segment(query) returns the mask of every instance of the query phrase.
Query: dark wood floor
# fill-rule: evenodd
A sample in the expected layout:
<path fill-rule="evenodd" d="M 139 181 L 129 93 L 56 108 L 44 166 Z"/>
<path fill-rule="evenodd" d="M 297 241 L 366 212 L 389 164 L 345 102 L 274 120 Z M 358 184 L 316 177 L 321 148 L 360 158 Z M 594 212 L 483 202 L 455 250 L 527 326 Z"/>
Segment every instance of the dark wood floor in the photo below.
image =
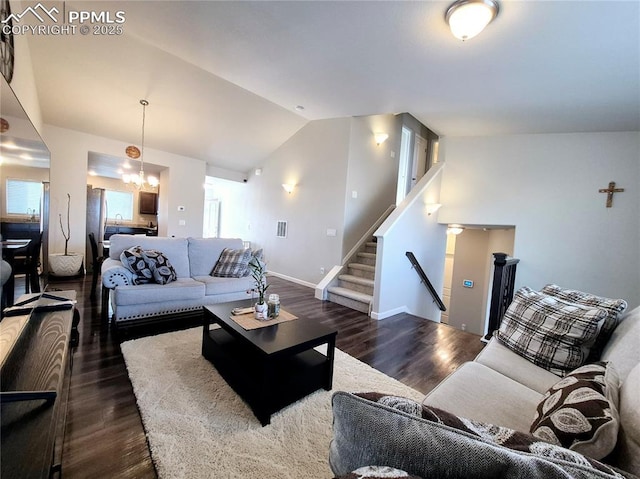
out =
<path fill-rule="evenodd" d="M 88 275 L 85 279 L 49 282 L 48 289 L 75 289 L 78 294 L 78 308 L 81 315 L 79 344 L 74 355 L 63 459 L 63 476 L 68 479 L 81 478 L 156 478 L 156 473 L 151 460 L 144 431 L 121 352 L 118 335 L 107 325 L 100 322 L 100 292 L 94 301 L 89 298 L 91 279 Z M 271 291 L 279 293 L 284 308 L 299 316 L 306 316 L 338 328 L 337 347 L 377 369 L 424 393 L 430 390 L 448 374 L 465 361 L 471 360 L 483 348 L 479 336 L 457 330 L 451 327 L 404 314 L 380 321 L 373 320 L 363 314 L 335 304 L 316 300 L 312 289 L 277 278 L 270 277 Z"/>

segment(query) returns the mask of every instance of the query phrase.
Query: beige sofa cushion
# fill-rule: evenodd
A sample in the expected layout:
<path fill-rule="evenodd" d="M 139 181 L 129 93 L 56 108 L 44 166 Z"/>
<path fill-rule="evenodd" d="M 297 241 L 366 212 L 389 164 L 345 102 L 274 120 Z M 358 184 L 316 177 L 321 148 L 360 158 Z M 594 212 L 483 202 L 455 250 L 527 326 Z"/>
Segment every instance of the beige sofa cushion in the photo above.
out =
<path fill-rule="evenodd" d="M 474 360 L 533 390 L 543 394 L 559 380 L 558 376 L 545 369 L 539 367 L 511 350 L 503 345 L 497 339 L 493 338 L 488 344 L 479 354 Z"/>
<path fill-rule="evenodd" d="M 636 365 L 640 363 L 640 307 L 636 307 L 619 318 L 619 322 L 610 339 L 603 351 L 601 358 L 604 361 L 611 361 L 623 382 L 628 374 Z"/>
<path fill-rule="evenodd" d="M 627 376 L 620 389 L 619 405 L 620 427 L 616 449 L 614 453 L 615 460 L 612 464 L 624 470 L 640 476 L 640 363 Z"/>
<path fill-rule="evenodd" d="M 543 395 L 477 362 L 467 362 L 451 374 L 426 396 L 423 402 L 426 406 L 431 406 L 445 410 L 455 415 L 502 426 L 521 431 L 528 431 L 537 406 Z"/>

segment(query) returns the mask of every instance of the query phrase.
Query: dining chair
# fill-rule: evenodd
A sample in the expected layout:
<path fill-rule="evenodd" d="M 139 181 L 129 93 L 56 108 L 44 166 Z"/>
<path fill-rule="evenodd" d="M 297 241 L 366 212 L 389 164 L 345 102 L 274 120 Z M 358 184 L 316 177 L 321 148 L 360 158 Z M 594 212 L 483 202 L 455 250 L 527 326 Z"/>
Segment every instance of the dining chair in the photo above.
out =
<path fill-rule="evenodd" d="M 97 283 L 100 272 L 101 266 L 105 258 L 104 256 L 100 256 L 98 252 L 98 246 L 93 232 L 88 234 L 92 255 L 92 284 L 90 296 L 91 299 L 94 299 L 96 295 Z"/>
<path fill-rule="evenodd" d="M 41 292 L 39 276 L 40 254 L 42 243 L 42 233 L 40 233 L 38 237 L 30 242 L 26 249 L 26 254 L 23 256 L 15 256 L 12 263 L 13 273 L 14 275 L 25 275 L 25 294 Z"/>

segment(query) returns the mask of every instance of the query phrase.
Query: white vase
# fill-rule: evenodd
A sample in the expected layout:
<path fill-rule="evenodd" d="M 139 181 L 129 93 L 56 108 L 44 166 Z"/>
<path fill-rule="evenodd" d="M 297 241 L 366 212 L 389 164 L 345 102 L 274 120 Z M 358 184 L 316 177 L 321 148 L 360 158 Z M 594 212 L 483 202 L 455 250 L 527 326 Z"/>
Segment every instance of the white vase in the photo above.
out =
<path fill-rule="evenodd" d="M 78 253 L 69 253 L 68 255 L 60 254 L 49 254 L 49 269 L 50 273 L 56 276 L 74 276 L 80 274 L 83 262 L 83 255 Z"/>
<path fill-rule="evenodd" d="M 254 315 L 255 319 L 261 320 L 265 320 L 269 319 L 268 316 L 268 306 L 266 302 L 265 302 L 261 304 L 257 303 L 254 306 Z"/>

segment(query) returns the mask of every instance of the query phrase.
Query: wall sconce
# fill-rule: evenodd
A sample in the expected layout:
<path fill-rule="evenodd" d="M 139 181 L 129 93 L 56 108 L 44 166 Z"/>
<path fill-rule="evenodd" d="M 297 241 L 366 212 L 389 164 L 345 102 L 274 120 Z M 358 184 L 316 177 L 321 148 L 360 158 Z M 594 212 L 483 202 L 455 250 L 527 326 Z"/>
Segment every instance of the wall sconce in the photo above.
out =
<path fill-rule="evenodd" d="M 375 139 L 376 143 L 378 146 L 385 142 L 388 138 L 390 136 L 386 133 L 379 132 L 374 134 Z"/>
<path fill-rule="evenodd" d="M 431 215 L 437 211 L 442 205 L 438 203 L 427 203 L 426 206 L 426 210 L 428 215 Z"/>
<path fill-rule="evenodd" d="M 293 190 L 295 185 L 291 184 L 282 184 L 283 189 L 289 194 L 291 194 Z"/>
<path fill-rule="evenodd" d="M 453 224 L 454 225 L 449 225 L 446 232 L 448 234 L 458 235 L 462 233 L 463 232 L 465 228 L 461 225 Z"/>
<path fill-rule="evenodd" d="M 494 0 L 456 0 L 447 10 L 445 14 L 445 19 L 455 37 L 463 41 L 467 40 L 476 36 L 497 16 L 499 10 L 498 3 Z"/>

